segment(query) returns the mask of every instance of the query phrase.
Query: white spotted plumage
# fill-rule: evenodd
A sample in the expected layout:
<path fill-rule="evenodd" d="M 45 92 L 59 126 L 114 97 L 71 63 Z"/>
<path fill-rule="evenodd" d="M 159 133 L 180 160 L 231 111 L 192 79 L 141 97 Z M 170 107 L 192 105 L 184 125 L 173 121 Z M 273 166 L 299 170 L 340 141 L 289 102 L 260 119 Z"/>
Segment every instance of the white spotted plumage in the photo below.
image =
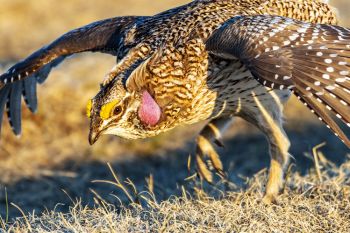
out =
<path fill-rule="evenodd" d="M 337 117 L 343 120 L 347 126 L 350 121 L 350 110 L 348 106 L 350 105 L 350 84 L 349 80 L 350 68 L 350 32 L 348 29 L 337 26 L 296 22 L 290 25 L 290 20 L 286 23 L 286 19 L 278 17 L 266 16 L 265 20 L 261 17 L 242 19 L 237 20 L 237 24 L 248 27 L 240 32 L 240 36 L 250 39 L 252 44 L 255 40 L 267 42 L 263 43 L 257 43 L 254 50 L 247 50 L 254 59 L 247 61 L 260 82 L 264 85 L 272 88 L 285 89 L 292 87 L 293 90 L 303 89 L 302 93 L 298 92 L 302 98 L 308 98 L 310 102 L 308 104 L 313 106 L 312 101 L 322 104 L 326 110 L 334 112 Z M 249 21 L 254 21 L 254 25 L 267 25 L 273 33 L 267 32 L 263 34 L 251 36 L 252 30 L 249 29 Z M 320 117 L 325 117 L 324 121 L 350 146 L 350 142 L 343 133 L 339 133 L 339 129 L 334 126 L 335 124 L 323 112 Z M 324 111 L 322 108 L 317 107 L 317 112 Z M 289 62 L 282 63 L 283 58 Z M 275 58 L 276 54 L 280 54 L 279 58 Z M 280 27 L 284 29 L 279 31 Z M 255 53 L 259 55 L 255 57 Z"/>

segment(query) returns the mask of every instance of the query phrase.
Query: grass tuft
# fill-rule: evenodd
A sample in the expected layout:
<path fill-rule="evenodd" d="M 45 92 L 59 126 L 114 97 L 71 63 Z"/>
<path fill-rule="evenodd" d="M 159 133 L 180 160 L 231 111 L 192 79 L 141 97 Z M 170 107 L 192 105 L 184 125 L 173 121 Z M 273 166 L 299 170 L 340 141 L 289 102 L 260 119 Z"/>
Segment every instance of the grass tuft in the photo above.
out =
<path fill-rule="evenodd" d="M 248 181 L 248 186 L 246 190 L 224 192 L 222 198 L 212 198 L 203 188 L 197 187 L 201 194 L 192 196 L 193 190 L 186 189 L 181 187 L 183 194 L 178 197 L 174 196 L 160 203 L 153 198 L 145 198 L 144 193 L 128 193 L 133 201 L 127 206 L 123 205 L 117 208 L 100 197 L 94 208 L 83 206 L 79 200 L 73 204 L 69 212 L 65 214 L 54 211 L 48 211 L 38 216 L 33 214 L 19 218 L 13 223 L 5 225 L 7 231 L 16 232 L 29 231 L 34 228 L 36 232 L 50 232 L 54 231 L 65 232 L 151 232 L 273 232 L 349 232 L 350 226 L 350 160 L 339 167 L 335 167 L 324 164 L 320 164 L 320 172 L 325 181 L 320 182 L 318 176 L 311 172 L 303 176 L 294 171 L 290 172 L 285 190 L 279 198 L 277 205 L 266 205 L 261 202 L 266 178 L 266 170 L 261 171 Z M 135 202 L 136 196 L 144 198 L 146 205 L 141 205 Z M 116 178 L 116 183 L 111 183 L 124 190 L 126 189 L 120 180 Z"/>

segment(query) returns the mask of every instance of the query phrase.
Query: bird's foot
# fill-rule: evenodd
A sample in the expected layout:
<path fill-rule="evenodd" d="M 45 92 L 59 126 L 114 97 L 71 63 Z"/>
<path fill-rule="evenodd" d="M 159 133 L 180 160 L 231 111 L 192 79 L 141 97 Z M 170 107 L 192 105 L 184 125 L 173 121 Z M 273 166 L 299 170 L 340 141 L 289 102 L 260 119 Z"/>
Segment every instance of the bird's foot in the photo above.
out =
<path fill-rule="evenodd" d="M 215 170 L 220 176 L 225 177 L 225 175 L 223 171 L 223 166 L 218 153 L 216 151 L 211 140 L 202 135 L 197 136 L 196 158 L 197 168 L 200 176 L 209 183 L 213 183 L 213 176 L 212 172 Z M 223 147 L 223 144 L 220 138 L 216 138 L 212 141 L 218 146 Z"/>
<path fill-rule="evenodd" d="M 269 194 L 265 194 L 262 200 L 263 203 L 267 205 L 276 204 L 277 204 L 277 195 Z"/>

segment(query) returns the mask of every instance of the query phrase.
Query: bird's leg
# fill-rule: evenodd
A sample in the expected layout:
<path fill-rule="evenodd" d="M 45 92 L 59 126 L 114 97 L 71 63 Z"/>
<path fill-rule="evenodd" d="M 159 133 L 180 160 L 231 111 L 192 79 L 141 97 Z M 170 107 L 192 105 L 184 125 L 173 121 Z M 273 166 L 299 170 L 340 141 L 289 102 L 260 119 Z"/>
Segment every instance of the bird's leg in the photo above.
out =
<path fill-rule="evenodd" d="M 232 117 L 223 117 L 214 119 L 207 124 L 202 130 L 198 136 L 196 142 L 196 159 L 198 171 L 201 177 L 205 179 L 207 182 L 212 183 L 213 179 L 211 170 L 215 169 L 219 174 L 224 176 L 222 164 L 220 158 L 213 145 L 214 142 L 218 146 L 223 147 L 222 138 L 222 134 L 227 128 L 232 121 Z"/>
<path fill-rule="evenodd" d="M 269 151 L 271 159 L 268 180 L 267 182 L 265 195 L 263 199 L 263 203 L 269 204 L 276 201 L 276 199 L 283 185 L 284 175 L 284 170 L 289 161 L 289 155 L 288 151 L 290 146 L 289 140 L 283 128 L 283 121 L 282 116 L 283 106 L 280 104 L 271 104 L 267 107 L 263 106 L 262 102 L 256 97 L 254 97 L 257 107 L 258 111 L 255 112 L 248 117 L 248 121 L 249 121 L 255 125 L 264 133 L 267 138 L 269 145 Z"/>
<path fill-rule="evenodd" d="M 269 139 L 270 154 L 271 158 L 269 174 L 268 179 L 266 186 L 266 191 L 263 200 L 264 203 L 269 204 L 276 201 L 276 197 L 277 197 L 283 185 L 284 179 L 284 171 L 288 163 L 289 159 L 289 155 L 288 151 L 290 143 L 282 128 L 280 128 L 276 131 L 270 133 L 275 136 Z"/>

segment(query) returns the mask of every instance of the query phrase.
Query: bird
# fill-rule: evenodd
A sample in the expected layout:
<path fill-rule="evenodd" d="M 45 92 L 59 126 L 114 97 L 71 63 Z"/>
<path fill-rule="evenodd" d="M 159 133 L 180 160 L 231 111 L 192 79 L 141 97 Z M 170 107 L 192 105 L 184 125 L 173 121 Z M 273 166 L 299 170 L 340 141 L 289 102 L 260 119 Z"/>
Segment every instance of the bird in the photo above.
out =
<path fill-rule="evenodd" d="M 283 107 L 290 96 L 294 95 L 334 132 L 344 144 L 350 147 L 349 139 L 342 129 L 342 125 L 350 126 L 350 30 L 338 25 L 337 16 L 333 8 L 321 0 L 195 0 L 181 6 L 150 16 L 122 16 L 98 21 L 68 32 L 11 67 L 0 78 L 0 123 L 5 112 L 15 135 L 21 134 L 21 98 L 32 112 L 37 112 L 37 85 L 45 81 L 52 69 L 73 54 L 84 52 L 101 52 L 116 56 L 116 64 L 101 81 L 99 93 L 88 101 L 86 112 L 90 120 L 89 144 L 94 144 L 101 135 L 110 134 L 131 140 L 155 136 L 181 125 L 187 125 L 203 121 L 207 123 L 197 136 L 195 158 L 199 175 L 209 183 L 213 182 L 213 171 L 225 175 L 222 162 L 216 150 L 217 146 L 223 146 L 222 135 L 236 117 L 240 117 L 256 126 L 266 137 L 269 145 L 270 167 L 263 202 L 268 204 L 276 202 L 284 181 L 284 172 L 291 156 L 289 152 L 290 142 L 283 128 Z"/>

